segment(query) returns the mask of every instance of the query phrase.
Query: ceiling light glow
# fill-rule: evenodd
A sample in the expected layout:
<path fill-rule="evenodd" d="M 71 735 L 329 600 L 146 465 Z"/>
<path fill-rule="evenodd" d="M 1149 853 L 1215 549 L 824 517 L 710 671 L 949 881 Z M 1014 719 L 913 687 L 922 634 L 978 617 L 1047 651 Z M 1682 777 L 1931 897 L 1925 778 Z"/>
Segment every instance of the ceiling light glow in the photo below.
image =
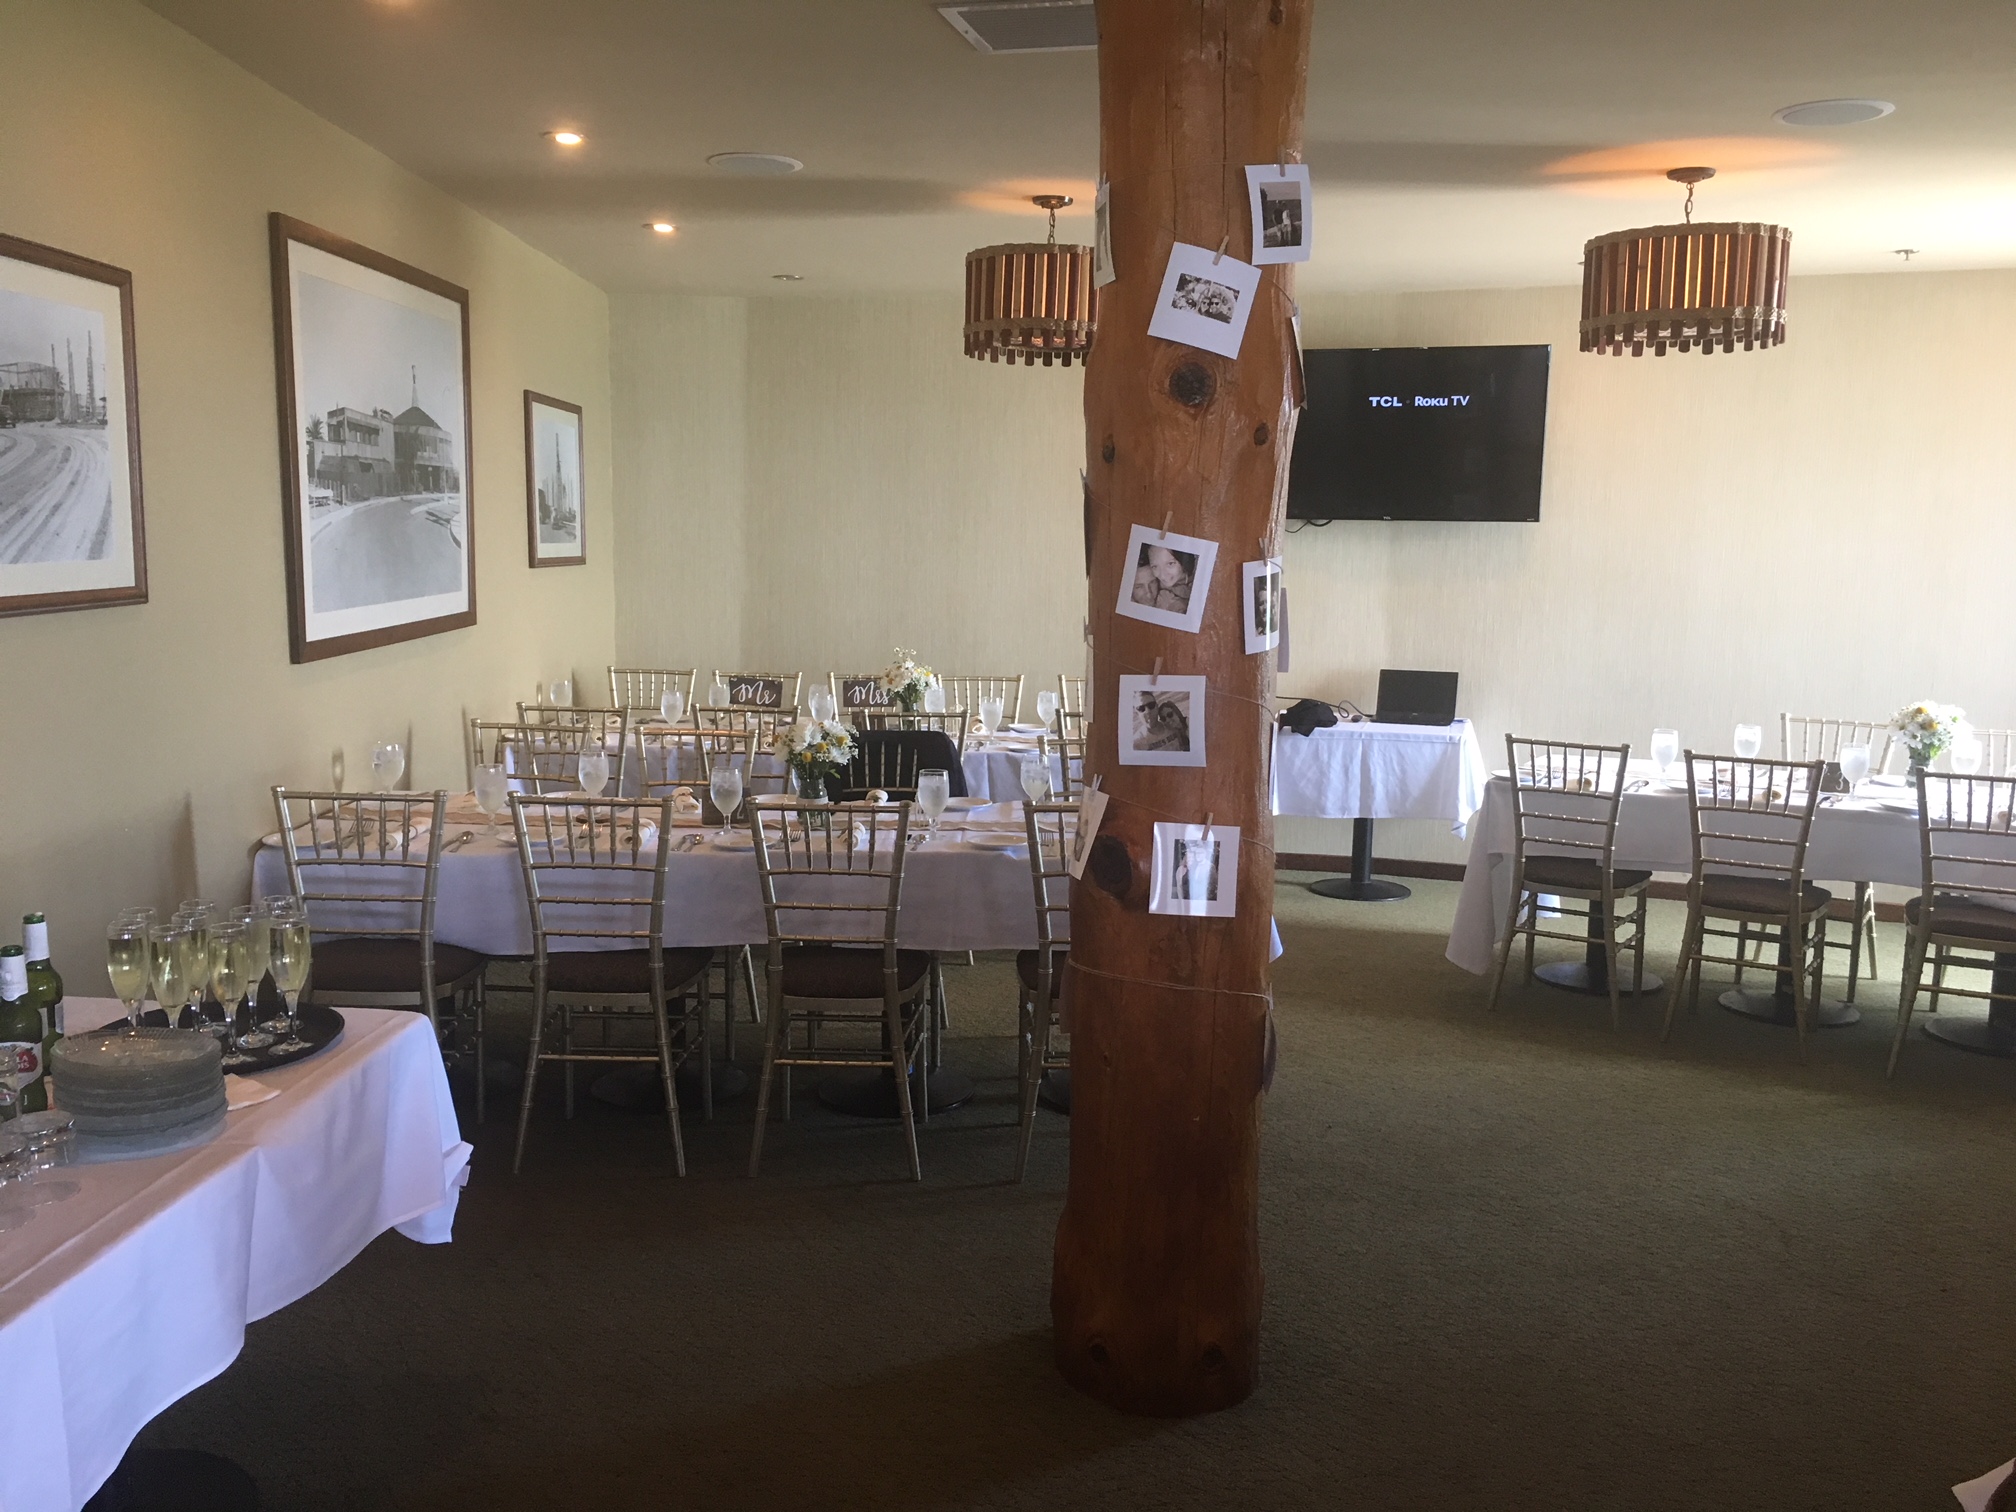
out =
<path fill-rule="evenodd" d="M 576 147 L 582 145 L 585 141 L 584 134 L 570 129 L 554 130 L 546 135 L 556 144 L 565 147 Z"/>
<path fill-rule="evenodd" d="M 673 235 L 676 231 L 676 224 L 663 220 L 644 223 L 648 229 L 660 235 L 667 236 Z"/>

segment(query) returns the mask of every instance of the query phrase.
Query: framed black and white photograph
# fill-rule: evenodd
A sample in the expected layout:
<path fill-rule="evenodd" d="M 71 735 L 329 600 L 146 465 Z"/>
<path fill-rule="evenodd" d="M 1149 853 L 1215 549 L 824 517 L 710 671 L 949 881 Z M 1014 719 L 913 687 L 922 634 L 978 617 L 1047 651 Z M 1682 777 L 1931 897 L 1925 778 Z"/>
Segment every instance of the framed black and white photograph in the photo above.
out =
<path fill-rule="evenodd" d="M 1221 256 L 1206 248 L 1179 242 L 1173 244 L 1148 334 L 1230 357 L 1237 358 L 1260 279 L 1259 268 L 1227 255 Z"/>
<path fill-rule="evenodd" d="M 0 616 L 144 602 L 148 599 L 130 272 L 67 252 L 0 234 Z"/>
<path fill-rule="evenodd" d="M 1119 680 L 1118 758 L 1121 765 L 1191 767 L 1206 766 L 1206 680 L 1203 676 L 1147 675 L 1123 675 Z"/>
<path fill-rule="evenodd" d="M 1239 828 L 1159 822 L 1155 825 L 1149 907 L 1151 913 L 1197 917 L 1232 917 L 1236 915 L 1240 834 Z"/>
<path fill-rule="evenodd" d="M 1306 164 L 1267 164 L 1246 166 L 1252 226 L 1253 263 L 1265 265 L 1308 261 L 1311 247 L 1311 172 Z"/>
<path fill-rule="evenodd" d="M 1101 179 L 1096 190 L 1094 212 L 1094 287 L 1101 287 L 1114 281 L 1117 276 L 1114 260 L 1111 229 L 1110 198 L 1110 183 Z"/>
<path fill-rule="evenodd" d="M 1074 879 L 1081 879 L 1109 801 L 1108 796 L 1098 785 L 1092 785 L 1081 790 L 1076 825 L 1067 864 L 1069 875 Z"/>
<path fill-rule="evenodd" d="M 1281 622 L 1280 606 L 1283 565 L 1278 557 L 1262 561 L 1250 561 L 1242 564 L 1242 602 L 1244 610 L 1245 651 L 1249 654 L 1262 653 L 1279 646 Z"/>
<path fill-rule="evenodd" d="M 1215 563 L 1217 543 L 1138 524 L 1131 528 L 1116 612 L 1132 618 L 1193 633 L 1199 630 Z"/>
<path fill-rule="evenodd" d="M 469 324 L 467 291 L 442 279 L 277 212 L 270 220 L 285 507 L 292 660 L 312 661 L 473 625 L 476 621 L 470 469 Z"/>
<path fill-rule="evenodd" d="M 534 568 L 585 565 L 585 509 L 583 498 L 582 412 L 580 406 L 527 390 L 524 394 L 527 471 L 527 499 L 530 566 Z"/>

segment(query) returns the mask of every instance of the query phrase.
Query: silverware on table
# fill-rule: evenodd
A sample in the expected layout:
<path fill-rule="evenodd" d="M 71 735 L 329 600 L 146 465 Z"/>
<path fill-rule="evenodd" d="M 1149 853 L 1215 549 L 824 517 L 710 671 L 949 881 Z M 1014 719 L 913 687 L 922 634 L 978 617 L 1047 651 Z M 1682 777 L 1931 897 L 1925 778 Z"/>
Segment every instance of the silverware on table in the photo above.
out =
<path fill-rule="evenodd" d="M 454 851 L 475 838 L 475 832 L 471 830 L 465 830 L 450 840 L 443 848 L 444 854 Z"/>

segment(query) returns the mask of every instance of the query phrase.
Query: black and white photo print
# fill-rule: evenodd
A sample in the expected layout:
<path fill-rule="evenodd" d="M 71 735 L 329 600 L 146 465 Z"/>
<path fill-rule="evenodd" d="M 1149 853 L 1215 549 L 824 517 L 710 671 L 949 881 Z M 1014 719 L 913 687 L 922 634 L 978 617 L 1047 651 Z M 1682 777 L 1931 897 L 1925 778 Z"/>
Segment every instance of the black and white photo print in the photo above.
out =
<path fill-rule="evenodd" d="M 1242 599 L 1245 615 L 1245 649 L 1248 654 L 1262 653 L 1278 646 L 1280 638 L 1281 559 L 1272 558 L 1262 561 L 1251 561 L 1242 564 Z"/>
<path fill-rule="evenodd" d="M 1206 765 L 1206 680 L 1203 676 L 1150 675 L 1123 675 L 1119 680 L 1119 764 L 1200 767 Z"/>
<path fill-rule="evenodd" d="M 1117 276 L 1114 260 L 1111 227 L 1110 200 L 1110 184 L 1102 179 L 1097 186 L 1094 210 L 1094 287 L 1101 287 L 1114 281 Z"/>
<path fill-rule="evenodd" d="M 1253 263 L 1263 265 L 1308 261 L 1310 254 L 1310 171 L 1306 164 L 1266 164 L 1246 166 L 1252 225 Z"/>
<path fill-rule="evenodd" d="M 1195 825 L 1159 822 L 1155 823 L 1149 908 L 1151 913 L 1197 917 L 1231 917 L 1235 916 L 1241 831 L 1236 827 Z"/>
<path fill-rule="evenodd" d="M 1131 530 L 1116 612 L 1129 617 L 1193 633 L 1199 629 L 1215 563 L 1217 543 L 1137 524 Z"/>
<path fill-rule="evenodd" d="M 1237 358 L 1261 274 L 1258 268 L 1228 255 L 1221 256 L 1208 249 L 1180 242 L 1173 244 L 1148 334 L 1233 358 Z"/>

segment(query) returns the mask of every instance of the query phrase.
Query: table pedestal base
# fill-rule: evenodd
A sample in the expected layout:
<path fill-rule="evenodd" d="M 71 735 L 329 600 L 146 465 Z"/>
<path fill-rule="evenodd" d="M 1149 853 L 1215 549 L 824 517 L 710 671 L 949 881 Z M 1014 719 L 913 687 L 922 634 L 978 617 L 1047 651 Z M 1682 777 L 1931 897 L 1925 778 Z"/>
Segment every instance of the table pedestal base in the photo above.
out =
<path fill-rule="evenodd" d="M 1534 974 L 1537 979 L 1561 990 L 1608 997 L 1607 960 L 1600 960 L 1594 968 L 1586 961 L 1554 962 L 1536 966 Z M 1662 979 L 1648 971 L 1644 975 L 1641 986 L 1634 987 L 1632 974 L 1628 966 L 1620 960 L 1620 980 L 1618 988 L 1620 996 L 1649 995 L 1661 991 L 1665 985 Z"/>
<path fill-rule="evenodd" d="M 2007 1058 L 2016 1058 L 2016 1029 L 1989 1019 L 1956 1016 L 1949 1012 L 1929 1016 L 1922 1021 L 1922 1029 L 1926 1036 L 1950 1046 L 1975 1053 Z"/>
<path fill-rule="evenodd" d="M 1396 901 L 1411 897 L 1411 890 L 1402 884 L 1375 880 L 1372 875 L 1374 822 L 1368 818 L 1354 818 L 1352 872 L 1348 878 L 1332 878 L 1308 884 L 1309 891 L 1324 897 L 1352 901 Z"/>
<path fill-rule="evenodd" d="M 654 1114 L 664 1112 L 664 1101 L 657 1066 L 641 1063 L 616 1068 L 595 1079 L 589 1086 L 589 1095 L 599 1102 L 630 1112 Z M 713 1093 L 716 1106 L 746 1094 L 751 1081 L 747 1073 L 732 1062 L 718 1059 L 713 1064 Z M 683 1113 L 699 1112 L 703 1106 L 700 1066 L 689 1060 L 675 1070 L 675 1085 Z"/>
<path fill-rule="evenodd" d="M 225 1458 L 197 1450 L 157 1450 L 131 1447 L 107 1481 L 84 1505 L 83 1512 L 200 1512 L 257 1512 L 260 1502 L 255 1482 L 245 1470 Z"/>
<path fill-rule="evenodd" d="M 1066 1068 L 1049 1070 L 1039 1081 L 1037 1100 L 1040 1105 L 1058 1113 L 1069 1116 L 1072 1110 L 1071 1097 L 1071 1071 Z"/>
<path fill-rule="evenodd" d="M 1789 993 L 1765 992 L 1731 989 L 1718 996 L 1717 1003 L 1729 1011 L 1759 1020 L 1787 1027 L 1797 1027 L 1793 999 Z M 1809 1026 L 1817 1028 L 1843 1027 L 1859 1022 L 1861 1012 L 1852 1005 L 1835 1000 L 1823 999 L 1809 1004 Z"/>
<path fill-rule="evenodd" d="M 816 1092 L 821 1103 L 832 1111 L 854 1117 L 895 1120 L 901 1117 L 894 1075 L 883 1070 L 831 1075 L 820 1082 Z M 929 1076 L 929 1111 L 934 1115 L 954 1110 L 971 1099 L 977 1089 L 970 1078 L 942 1068 Z M 913 1105 L 922 1087 L 918 1077 L 911 1078 Z"/>

